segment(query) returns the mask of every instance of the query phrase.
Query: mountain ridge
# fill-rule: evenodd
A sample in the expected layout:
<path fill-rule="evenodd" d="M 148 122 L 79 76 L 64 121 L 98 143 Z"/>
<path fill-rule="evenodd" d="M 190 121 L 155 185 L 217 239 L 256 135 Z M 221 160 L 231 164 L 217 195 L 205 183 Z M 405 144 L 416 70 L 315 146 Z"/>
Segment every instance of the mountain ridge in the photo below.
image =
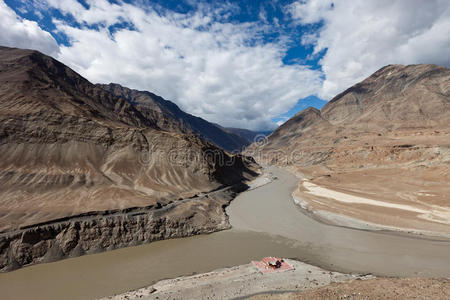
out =
<path fill-rule="evenodd" d="M 183 133 L 191 133 L 196 134 L 202 138 L 205 139 L 230 152 L 240 152 L 246 146 L 250 144 L 248 140 L 232 132 L 226 131 L 222 127 L 207 121 L 199 117 L 194 116 L 183 111 L 174 103 L 148 91 L 141 91 L 128 88 L 116 83 L 110 83 L 108 84 L 96 84 L 100 87 L 110 92 L 119 97 L 123 97 L 133 104 L 138 110 L 148 118 L 154 121 L 162 129 L 170 131 L 177 131 Z"/>
<path fill-rule="evenodd" d="M 294 195 L 295 199 L 314 216 L 322 216 L 321 220 L 329 223 L 367 228 L 368 224 L 375 224 L 396 230 L 415 230 L 448 234 L 450 230 L 446 216 L 450 211 L 449 195 L 450 191 L 450 86 L 450 69 L 434 65 L 390 65 L 380 69 L 370 76 L 336 96 L 320 110 L 309 108 L 298 113 L 278 128 L 262 143 L 254 143 L 245 150 L 245 154 L 254 156 L 257 161 L 263 164 L 274 164 L 288 169 L 302 178 Z M 397 203 L 416 211 L 427 211 L 427 214 L 391 209 Z M 352 203 L 357 195 L 359 200 L 372 205 Z M 349 199 L 340 201 L 345 197 Z"/>
<path fill-rule="evenodd" d="M 37 51 L 0 47 L 0 102 L 2 106 L 0 113 L 0 202 L 2 209 L 0 216 L 0 271 L 6 271 L 26 265 L 149 242 L 172 237 L 179 237 L 220 230 L 230 227 L 224 209 L 238 192 L 246 189 L 246 182 L 257 176 L 259 168 L 251 158 L 240 155 L 233 155 L 191 133 L 184 133 L 161 130 L 156 121 L 145 116 L 123 97 L 118 97 L 93 84 L 60 62 Z M 130 208 L 138 211 L 130 214 Z"/>

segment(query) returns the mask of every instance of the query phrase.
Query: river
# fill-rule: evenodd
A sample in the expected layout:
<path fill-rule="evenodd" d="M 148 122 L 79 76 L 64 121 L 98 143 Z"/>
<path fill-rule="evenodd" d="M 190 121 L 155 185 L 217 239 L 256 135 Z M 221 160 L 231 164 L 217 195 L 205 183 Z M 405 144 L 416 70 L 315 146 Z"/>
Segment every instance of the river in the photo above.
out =
<path fill-rule="evenodd" d="M 262 187 L 242 193 L 235 199 L 227 210 L 233 229 L 216 233 L 186 238 L 161 241 L 148 244 L 27 267 L 12 272 L 0 274 L 1 299 L 91 299 L 123 292 L 145 286 L 162 279 L 210 271 L 219 268 L 242 264 L 270 255 L 297 259 L 329 269 L 346 272 L 372 273 L 377 275 L 396 276 L 450 276 L 450 241 L 425 239 L 325 225 L 303 214 L 292 201 L 291 194 L 297 183 L 297 178 L 285 171 L 271 166 L 271 171 L 278 179 Z"/>

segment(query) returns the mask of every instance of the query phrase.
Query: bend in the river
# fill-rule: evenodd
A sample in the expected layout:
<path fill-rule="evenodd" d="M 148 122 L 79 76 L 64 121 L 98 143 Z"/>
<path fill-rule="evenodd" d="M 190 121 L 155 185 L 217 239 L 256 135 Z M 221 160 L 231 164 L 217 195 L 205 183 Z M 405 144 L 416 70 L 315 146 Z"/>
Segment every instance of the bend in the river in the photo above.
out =
<path fill-rule="evenodd" d="M 63 260 L 54 263 L 35 265 L 0 275 L 0 289 L 2 293 L 2 299 L 80 299 L 93 298 L 115 294 L 149 285 L 158 280 L 209 271 L 219 268 L 247 263 L 252 260 L 271 255 L 298 259 L 308 263 L 344 272 L 373 273 L 379 275 L 408 276 L 450 276 L 450 242 L 427 240 L 325 225 L 303 214 L 292 201 L 291 194 L 297 183 L 297 178 L 282 169 L 270 168 L 278 179 L 259 188 L 240 194 L 227 209 L 233 229 L 206 235 L 155 242 L 149 244 Z"/>
<path fill-rule="evenodd" d="M 310 263 L 342 271 L 369 273 L 391 276 L 450 276 L 450 241 L 427 239 L 422 239 L 412 236 L 402 236 L 385 233 L 354 229 L 323 224 L 304 214 L 298 206 L 294 204 L 291 194 L 297 185 L 298 179 L 287 171 L 274 167 L 268 168 L 278 179 L 269 184 L 248 192 L 243 193 L 233 201 L 227 211 L 230 216 L 230 222 L 235 230 L 247 230 L 267 233 L 284 237 L 297 242 L 297 246 L 303 254 L 311 252 L 317 254 Z"/>

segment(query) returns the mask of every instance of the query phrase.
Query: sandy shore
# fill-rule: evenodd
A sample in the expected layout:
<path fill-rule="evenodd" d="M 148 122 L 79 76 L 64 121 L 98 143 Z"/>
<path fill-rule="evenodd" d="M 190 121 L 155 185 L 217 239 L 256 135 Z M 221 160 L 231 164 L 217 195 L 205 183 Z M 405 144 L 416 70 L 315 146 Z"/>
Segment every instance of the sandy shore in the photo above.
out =
<path fill-rule="evenodd" d="M 413 228 L 391 226 L 375 223 L 352 217 L 343 214 L 330 211 L 311 208 L 310 203 L 304 200 L 295 192 L 292 194 L 293 202 L 301 208 L 304 212 L 312 218 L 322 223 L 335 226 L 339 226 L 377 232 L 375 231 L 391 232 L 401 234 L 406 236 L 410 235 L 415 237 L 419 237 L 437 239 L 441 238 L 450 239 L 450 235 L 449 233 L 426 230 L 421 230 Z"/>
<path fill-rule="evenodd" d="M 317 184 L 308 180 L 300 173 L 296 172 L 292 172 L 299 180 L 298 187 L 292 194 L 293 201 L 309 215 L 317 220 L 327 224 L 359 229 L 375 231 L 391 231 L 397 233 L 436 238 L 450 238 L 450 209 L 447 207 L 430 204 L 423 202 L 411 201 L 404 203 L 395 203 L 395 201 L 389 201 L 378 199 L 375 194 L 372 198 L 355 191 L 351 192 L 346 192 Z"/>
<path fill-rule="evenodd" d="M 267 168 L 262 168 L 262 174 L 246 184 L 249 186 L 248 191 L 261 187 L 272 182 L 276 179 L 276 175 L 275 177 L 272 172 Z"/>
<path fill-rule="evenodd" d="M 160 281 L 153 285 L 134 291 L 103 299 L 218 299 L 232 299 L 238 297 L 244 297 L 256 294 L 272 292 L 301 291 L 328 285 L 332 283 L 343 282 L 356 279 L 365 280 L 375 278 L 369 275 L 365 276 L 357 275 L 344 274 L 336 272 L 332 272 L 295 260 L 286 259 L 285 261 L 294 267 L 294 270 L 285 271 L 268 274 L 263 274 L 251 263 L 234 267 L 217 270 L 207 273 Z"/>

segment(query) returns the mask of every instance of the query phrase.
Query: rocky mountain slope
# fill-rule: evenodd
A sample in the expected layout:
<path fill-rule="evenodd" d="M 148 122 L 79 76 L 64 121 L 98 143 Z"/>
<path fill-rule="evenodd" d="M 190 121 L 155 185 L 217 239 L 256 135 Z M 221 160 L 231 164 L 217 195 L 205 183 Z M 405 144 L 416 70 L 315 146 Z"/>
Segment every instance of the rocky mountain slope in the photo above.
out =
<path fill-rule="evenodd" d="M 0 156 L 0 269 L 5 270 L 32 263 L 135 244 L 168 237 L 187 235 L 226 228 L 228 224 L 223 209 L 238 190 L 245 188 L 244 182 L 256 176 L 257 166 L 251 159 L 240 155 L 232 155 L 192 134 L 161 130 L 158 118 L 152 118 L 135 107 L 125 98 L 116 96 L 91 83 L 63 64 L 37 51 L 0 47 Z"/>
<path fill-rule="evenodd" d="M 271 134 L 272 131 L 254 131 L 246 129 L 236 128 L 231 128 L 229 127 L 224 129 L 229 132 L 230 132 L 239 136 L 247 140 L 250 144 Z"/>
<path fill-rule="evenodd" d="M 353 226 L 357 223 L 385 225 L 391 228 L 407 228 L 413 230 L 449 232 L 450 214 L 450 70 L 436 65 L 388 65 L 366 79 L 336 96 L 320 110 L 309 108 L 300 112 L 272 133 L 267 140 L 250 146 L 245 153 L 252 155 L 261 162 L 280 165 L 290 169 L 307 180 L 300 183 L 296 195 L 303 206 L 339 223 Z M 338 215 L 348 216 L 345 220 Z"/>
<path fill-rule="evenodd" d="M 118 84 L 111 83 L 109 84 L 98 84 L 98 86 L 110 92 L 116 96 L 126 99 L 129 102 L 148 119 L 151 120 L 161 128 L 168 131 L 175 132 L 195 134 L 208 141 L 215 144 L 223 149 L 232 152 L 240 152 L 244 147 L 249 145 L 252 142 L 237 134 L 226 130 L 219 126 L 209 122 L 201 118 L 194 116 L 183 111 L 174 103 L 152 93 L 147 91 L 140 91 L 124 87 Z"/>

